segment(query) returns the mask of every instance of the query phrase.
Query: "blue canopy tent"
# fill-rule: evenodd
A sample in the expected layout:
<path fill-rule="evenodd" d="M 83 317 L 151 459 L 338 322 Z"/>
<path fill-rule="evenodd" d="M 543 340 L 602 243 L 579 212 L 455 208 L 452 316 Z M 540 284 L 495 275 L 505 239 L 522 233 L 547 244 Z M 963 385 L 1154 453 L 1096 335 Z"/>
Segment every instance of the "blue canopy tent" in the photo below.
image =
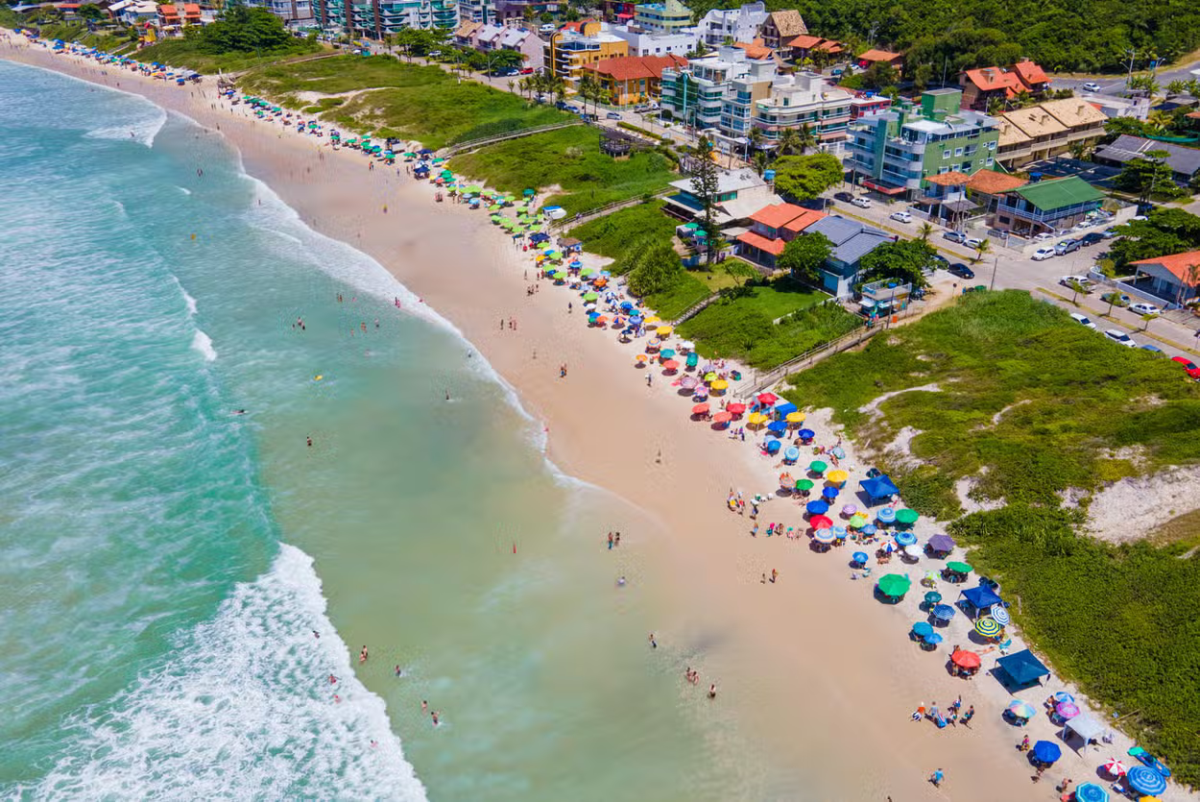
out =
<path fill-rule="evenodd" d="M 1001 658 L 997 662 L 998 667 L 1004 671 L 1016 686 L 1026 686 L 1039 681 L 1042 677 L 1051 675 L 1049 669 L 1027 649 Z"/>
<path fill-rule="evenodd" d="M 989 609 L 992 605 L 1001 603 L 1003 599 L 988 587 L 980 585 L 976 587 L 970 588 L 961 592 L 960 597 L 965 597 L 968 603 L 972 605 L 977 612 Z"/>
<path fill-rule="evenodd" d="M 875 478 L 860 481 L 860 486 L 869 499 L 870 503 L 875 503 L 887 501 L 894 495 L 898 494 L 899 490 L 886 474 Z"/>
<path fill-rule="evenodd" d="M 788 402 L 774 407 L 774 412 L 777 420 L 784 420 L 788 414 L 799 411 L 795 404 Z"/>

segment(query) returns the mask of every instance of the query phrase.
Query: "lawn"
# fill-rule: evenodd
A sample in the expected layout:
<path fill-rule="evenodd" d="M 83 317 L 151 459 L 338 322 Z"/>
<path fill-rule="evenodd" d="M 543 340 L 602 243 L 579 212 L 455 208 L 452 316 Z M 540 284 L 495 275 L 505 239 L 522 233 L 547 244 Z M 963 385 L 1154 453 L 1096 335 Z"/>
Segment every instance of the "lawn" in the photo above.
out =
<path fill-rule="evenodd" d="M 585 251 L 620 260 L 627 250 L 638 238 L 650 235 L 667 239 L 673 238 L 678 221 L 668 217 L 662 211 L 662 201 L 652 201 L 620 210 L 575 227 L 566 234 L 582 241 Z"/>
<path fill-rule="evenodd" d="M 471 81 L 461 82 L 440 67 L 409 64 L 388 56 L 359 57 L 347 55 L 292 64 L 272 65 L 255 70 L 240 80 L 239 86 L 248 92 L 299 107 L 331 106 L 331 98 L 298 97 L 301 92 L 343 97 L 341 103 L 324 111 L 322 118 L 352 130 L 420 140 L 425 146 L 436 149 L 451 144 L 511 131 L 559 123 L 575 118 L 548 105 L 531 104 L 518 96 Z"/>
<path fill-rule="evenodd" d="M 827 295 L 815 292 L 785 277 L 774 281 L 759 280 L 739 288 L 725 289 L 723 298 L 711 304 L 678 328 L 681 335 L 696 342 L 698 351 L 705 356 L 737 358 L 757 368 L 772 368 L 797 356 L 824 342 L 855 329 L 861 321 L 836 305 L 817 306 Z"/>
<path fill-rule="evenodd" d="M 614 159 L 599 151 L 599 131 L 591 127 L 577 126 L 499 143 L 452 159 L 450 168 L 505 191 L 519 192 L 528 187 L 561 189 L 545 205 L 562 205 L 570 215 L 618 201 L 660 191 L 675 177 L 668 159 L 654 151 L 639 152 L 626 159 Z"/>
<path fill-rule="evenodd" d="M 674 320 L 694 305 L 711 295 L 710 291 L 694 272 L 689 271 L 682 274 L 679 280 L 668 290 L 648 295 L 643 299 L 645 305 L 657 312 L 664 321 Z"/>
<path fill-rule="evenodd" d="M 214 54 L 200 51 L 196 43 L 182 39 L 170 39 L 137 51 L 137 60 L 148 63 L 157 62 L 190 69 L 203 73 L 234 72 L 268 64 L 282 68 L 288 58 L 320 52 L 321 45 L 296 38 L 290 50 L 283 52 L 256 54 L 237 52 Z"/>

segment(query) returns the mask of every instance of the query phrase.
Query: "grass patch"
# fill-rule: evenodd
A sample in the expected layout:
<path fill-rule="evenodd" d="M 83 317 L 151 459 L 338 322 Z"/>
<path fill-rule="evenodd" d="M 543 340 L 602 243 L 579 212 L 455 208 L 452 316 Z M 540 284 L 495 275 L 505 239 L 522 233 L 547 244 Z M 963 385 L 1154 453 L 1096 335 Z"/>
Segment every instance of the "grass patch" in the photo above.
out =
<path fill-rule="evenodd" d="M 266 64 L 279 65 L 282 69 L 281 59 L 320 52 L 322 48 L 318 43 L 310 43 L 305 40 L 295 39 L 292 48 L 283 52 L 267 52 L 259 54 L 240 52 L 230 52 L 218 54 L 203 52 L 198 43 L 182 39 L 170 39 L 138 51 L 137 59 L 145 63 L 158 62 L 177 67 L 185 67 L 201 73 L 234 72 L 250 69 Z"/>
<path fill-rule="evenodd" d="M 649 235 L 666 239 L 673 238 L 678 222 L 662 214 L 663 202 L 651 201 L 614 212 L 575 227 L 566 234 L 582 241 L 585 250 L 620 261 L 630 247 L 638 238 Z"/>
<path fill-rule="evenodd" d="M 696 342 L 698 352 L 707 357 L 733 357 L 759 368 L 771 368 L 799 355 L 821 343 L 846 333 L 859 325 L 859 319 L 835 305 L 817 307 L 819 303 L 828 298 L 785 277 L 774 281 L 759 281 L 741 287 L 723 290 L 725 297 L 711 304 L 679 327 L 680 335 Z"/>
<path fill-rule="evenodd" d="M 599 132 L 591 127 L 576 126 L 503 142 L 451 159 L 452 169 L 485 181 L 491 186 L 517 193 L 527 187 L 560 187 L 563 191 L 547 200 L 547 205 L 561 205 L 571 214 L 587 211 L 610 203 L 660 191 L 674 178 L 668 160 L 656 151 L 639 152 L 626 159 L 614 159 L 599 152 Z"/>
<path fill-rule="evenodd" d="M 696 277 L 702 281 L 709 290 L 710 294 L 722 290 L 741 286 L 761 277 L 761 273 L 752 266 L 738 259 L 727 259 L 726 261 L 714 266 L 708 271 L 700 271 L 695 273 Z"/>
<path fill-rule="evenodd" d="M 711 293 L 704 283 L 697 278 L 695 273 L 688 271 L 669 289 L 662 292 L 649 294 L 642 299 L 645 305 L 655 310 L 663 320 L 672 320 L 681 315 L 691 307 L 708 297 Z"/>
<path fill-rule="evenodd" d="M 570 121 L 573 116 L 547 105 L 530 104 L 518 96 L 471 81 L 459 82 L 440 67 L 405 63 L 389 56 L 360 57 L 346 55 L 297 63 L 267 66 L 243 76 L 238 85 L 247 92 L 280 101 L 302 92 L 335 95 L 359 92 L 323 114 L 325 120 L 352 130 L 377 132 L 385 129 L 397 137 L 415 139 L 432 148 L 518 130 Z M 322 98 L 318 105 L 333 98 Z"/>

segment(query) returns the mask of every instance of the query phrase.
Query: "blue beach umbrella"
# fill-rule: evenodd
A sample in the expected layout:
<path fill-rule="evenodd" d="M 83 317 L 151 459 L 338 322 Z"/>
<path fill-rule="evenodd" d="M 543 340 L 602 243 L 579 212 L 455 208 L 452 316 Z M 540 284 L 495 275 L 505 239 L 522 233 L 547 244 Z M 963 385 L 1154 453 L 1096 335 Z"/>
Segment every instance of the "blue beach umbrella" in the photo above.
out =
<path fill-rule="evenodd" d="M 1053 742 L 1041 740 L 1035 743 L 1032 752 L 1034 759 L 1043 764 L 1052 764 L 1058 760 L 1061 756 L 1061 750 L 1059 746 Z"/>
<path fill-rule="evenodd" d="M 773 432 L 782 434 L 787 431 L 787 426 L 786 422 L 780 421 L 775 421 L 767 425 L 768 430 Z"/>
<path fill-rule="evenodd" d="M 991 617 L 1001 626 L 1007 626 L 1010 622 L 1010 617 L 1007 609 L 1001 604 L 992 605 L 991 611 Z"/>
<path fill-rule="evenodd" d="M 1017 699 L 1011 702 L 1007 708 L 1007 712 L 1014 717 L 1018 719 L 1028 720 L 1033 718 L 1036 714 L 1035 708 L 1027 702 Z"/>
<path fill-rule="evenodd" d="M 914 545 L 917 540 L 916 536 L 910 532 L 901 532 L 896 535 L 896 541 L 901 547 L 905 546 Z"/>
<path fill-rule="evenodd" d="M 942 642 L 943 638 L 941 634 L 936 632 L 932 632 L 929 634 L 924 636 L 923 640 L 926 644 L 935 645 Z"/>
<path fill-rule="evenodd" d="M 932 613 L 935 618 L 944 621 L 948 621 L 954 617 L 955 613 L 955 608 L 950 605 L 944 604 L 938 604 L 933 608 Z"/>
<path fill-rule="evenodd" d="M 872 536 L 876 534 L 878 530 L 874 524 L 868 524 L 861 528 L 862 535 Z"/>
<path fill-rule="evenodd" d="M 1154 796 L 1160 794 L 1166 790 L 1166 779 L 1158 772 L 1144 766 L 1134 766 L 1129 769 L 1126 775 L 1126 779 L 1130 786 L 1137 792 L 1145 795 Z"/>
<path fill-rule="evenodd" d="M 810 429 L 802 429 L 798 431 L 797 436 L 804 440 L 812 440 L 815 436 L 815 432 Z"/>
<path fill-rule="evenodd" d="M 1107 791 L 1100 786 L 1094 783 L 1086 783 L 1078 786 L 1075 790 L 1075 798 L 1076 802 L 1108 802 L 1110 797 Z"/>
<path fill-rule="evenodd" d="M 769 455 L 773 455 L 779 452 L 782 447 L 781 441 L 777 439 L 769 439 L 766 444 L 766 449 Z"/>
<path fill-rule="evenodd" d="M 934 631 L 931 625 L 927 622 L 922 621 L 913 624 L 912 628 L 912 632 L 919 637 L 923 638 L 933 633 Z"/>
<path fill-rule="evenodd" d="M 859 565 L 865 565 L 869 559 L 868 553 L 860 552 L 854 552 L 852 555 L 853 562 Z"/>
<path fill-rule="evenodd" d="M 1053 694 L 1053 697 L 1056 703 L 1073 703 L 1076 701 L 1074 696 L 1066 691 L 1058 691 Z"/>
<path fill-rule="evenodd" d="M 818 515 L 823 515 L 829 510 L 829 505 L 825 501 L 819 500 L 816 500 L 806 503 L 806 510 L 809 514 Z"/>
<path fill-rule="evenodd" d="M 822 543 L 831 543 L 836 539 L 834 533 L 829 529 L 819 529 L 814 535 L 815 540 Z"/>
<path fill-rule="evenodd" d="M 798 460 L 800 455 L 799 449 L 793 446 L 793 447 L 788 448 L 785 454 L 785 459 L 791 462 L 794 462 Z M 775 424 L 771 424 L 771 426 L 775 426 Z"/>
<path fill-rule="evenodd" d="M 886 524 L 894 522 L 895 518 L 895 510 L 890 507 L 883 507 L 877 514 L 877 520 Z"/>
<path fill-rule="evenodd" d="M 847 535 L 847 531 L 845 526 L 837 525 L 833 527 L 833 531 L 836 538 L 840 540 L 845 539 Z"/>
<path fill-rule="evenodd" d="M 831 501 L 837 497 L 838 493 L 837 488 L 831 487 L 825 487 L 822 491 L 822 496 L 826 499 Z"/>

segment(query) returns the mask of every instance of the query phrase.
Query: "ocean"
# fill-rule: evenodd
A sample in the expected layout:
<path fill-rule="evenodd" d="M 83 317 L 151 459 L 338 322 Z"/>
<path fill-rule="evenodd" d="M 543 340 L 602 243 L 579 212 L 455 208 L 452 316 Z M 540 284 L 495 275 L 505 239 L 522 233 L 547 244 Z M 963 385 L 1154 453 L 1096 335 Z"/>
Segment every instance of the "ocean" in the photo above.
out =
<path fill-rule="evenodd" d="M 732 799 L 748 791 L 748 767 L 679 680 L 687 655 L 659 655 L 646 644 L 657 610 L 635 548 L 605 548 L 609 529 L 653 537 L 653 523 L 619 499 L 560 474 L 543 456 L 543 432 L 469 342 L 366 255 L 311 231 L 267 187 L 244 174 L 237 155 L 219 136 L 136 97 L 0 61 L 0 249 L 0 405 L 4 410 L 0 473 L 0 740 L 0 796 L 20 798 L 515 800 Z"/>

